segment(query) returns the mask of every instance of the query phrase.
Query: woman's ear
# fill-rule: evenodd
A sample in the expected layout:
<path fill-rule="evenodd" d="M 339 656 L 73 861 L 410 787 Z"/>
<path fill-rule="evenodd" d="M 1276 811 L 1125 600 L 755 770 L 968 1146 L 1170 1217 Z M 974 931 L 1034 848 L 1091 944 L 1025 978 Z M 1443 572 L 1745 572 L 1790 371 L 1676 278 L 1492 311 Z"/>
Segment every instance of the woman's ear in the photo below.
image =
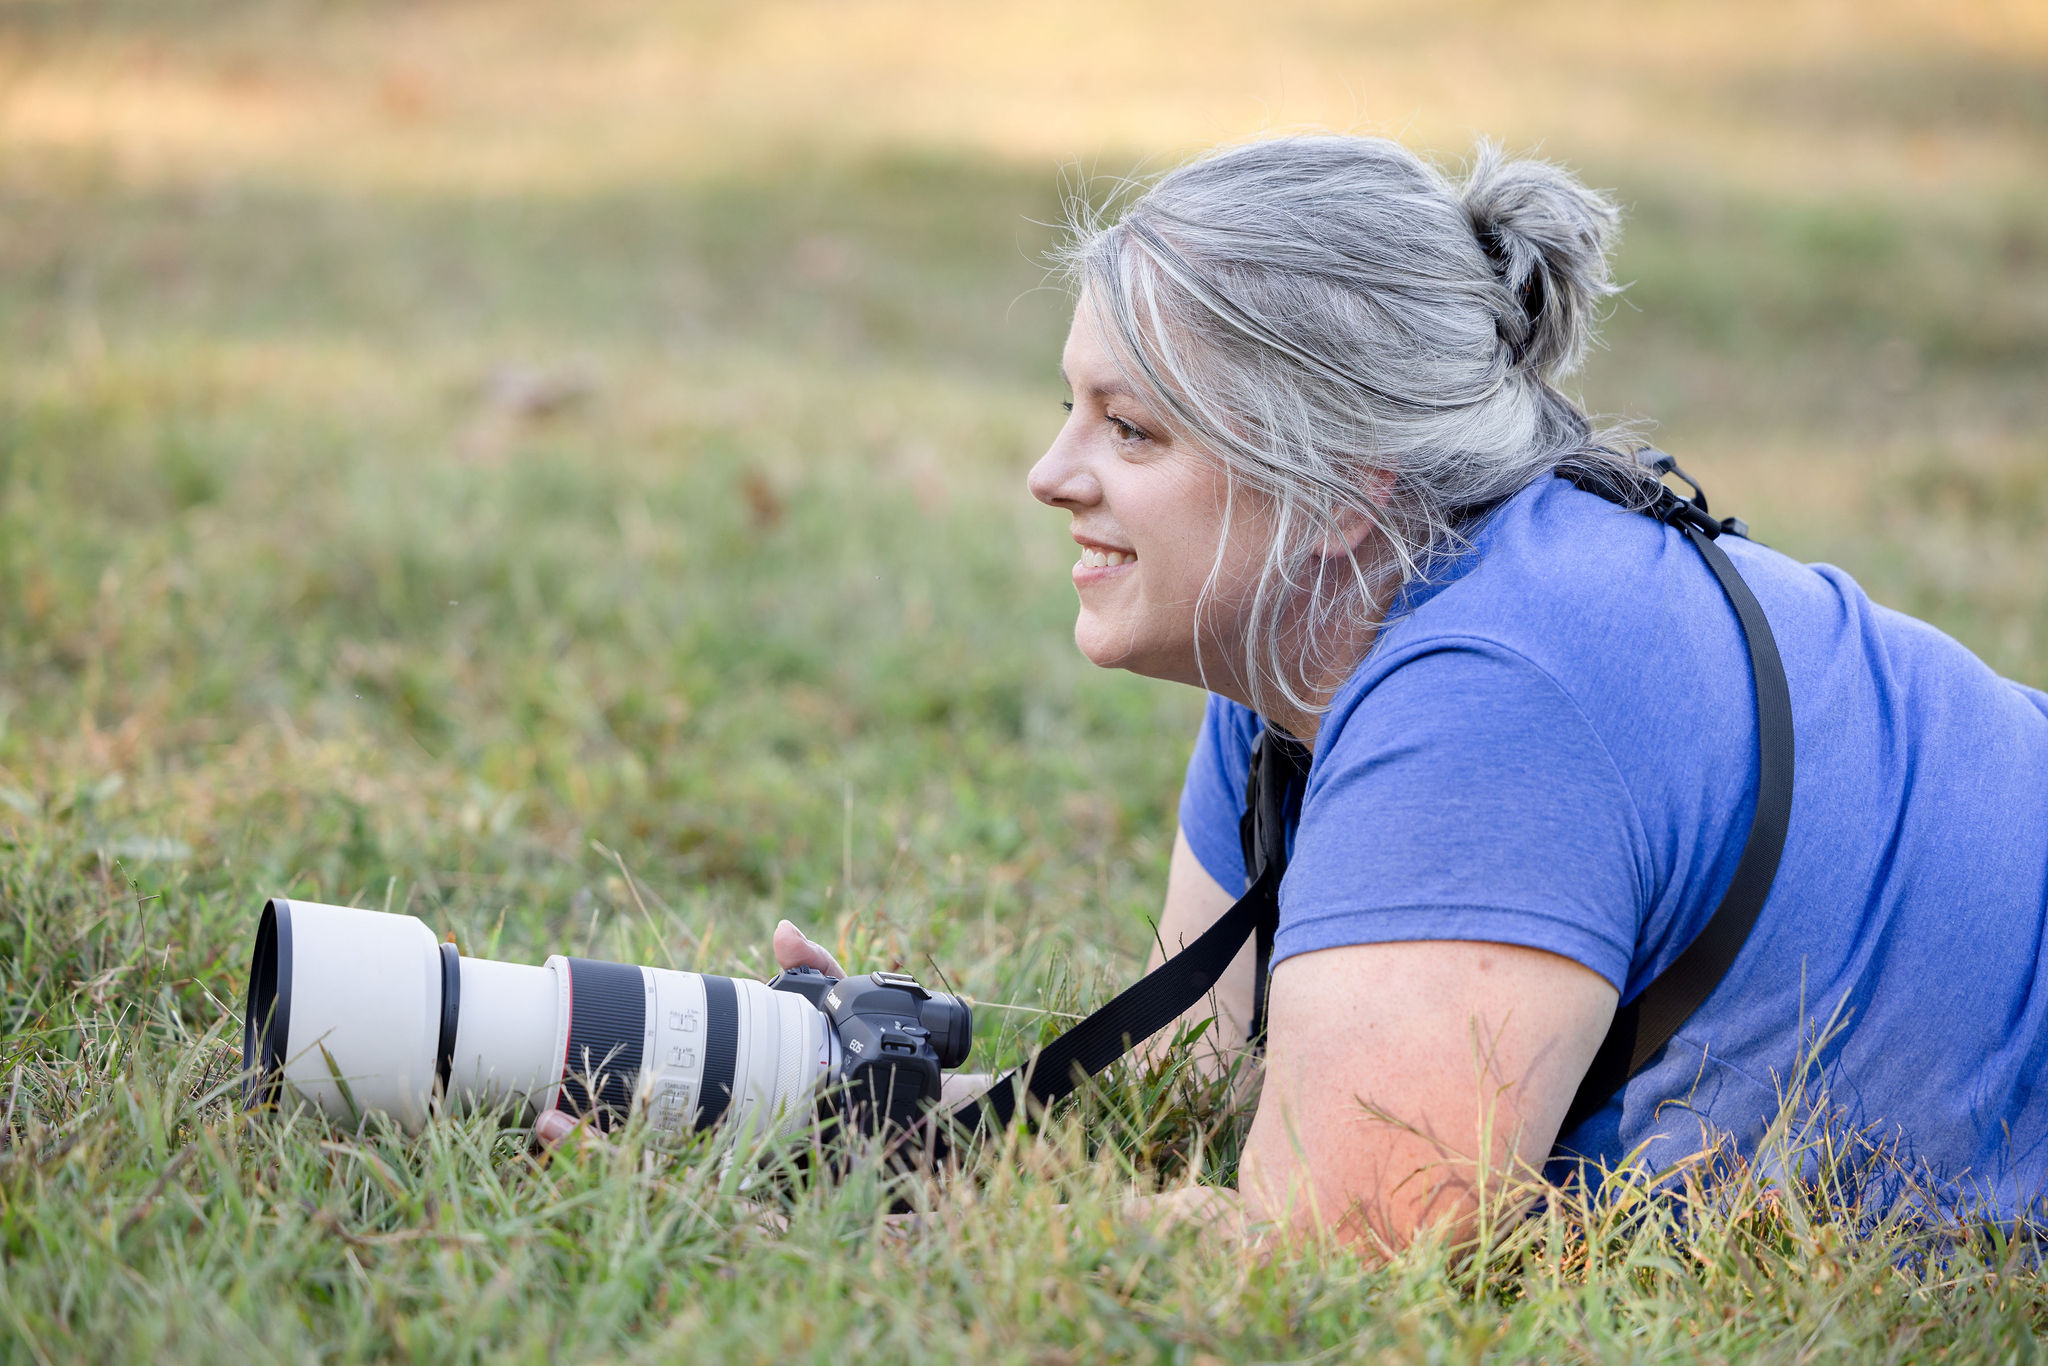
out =
<path fill-rule="evenodd" d="M 1316 553 L 1321 559 L 1338 560 L 1359 556 L 1361 549 L 1374 532 L 1375 526 L 1369 516 L 1359 509 L 1351 507 L 1341 507 L 1335 510 L 1330 529 L 1317 541 Z"/>
<path fill-rule="evenodd" d="M 1392 472 L 1374 471 L 1368 476 L 1358 501 L 1342 503 L 1332 509 L 1328 528 L 1316 547 L 1318 555 L 1325 559 L 1360 558 L 1366 543 L 1377 533 L 1379 522 L 1367 508 L 1383 509 L 1393 483 Z"/>

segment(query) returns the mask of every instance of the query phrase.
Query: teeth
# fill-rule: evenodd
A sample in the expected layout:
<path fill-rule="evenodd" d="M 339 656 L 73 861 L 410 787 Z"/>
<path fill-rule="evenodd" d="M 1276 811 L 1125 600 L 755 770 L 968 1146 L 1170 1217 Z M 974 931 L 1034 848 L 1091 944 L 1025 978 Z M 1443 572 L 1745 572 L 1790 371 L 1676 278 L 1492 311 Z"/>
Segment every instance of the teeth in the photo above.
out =
<path fill-rule="evenodd" d="M 1083 546 L 1080 564 L 1085 567 L 1098 568 L 1112 567 L 1136 561 L 1137 557 L 1134 553 L 1100 549 Z"/>

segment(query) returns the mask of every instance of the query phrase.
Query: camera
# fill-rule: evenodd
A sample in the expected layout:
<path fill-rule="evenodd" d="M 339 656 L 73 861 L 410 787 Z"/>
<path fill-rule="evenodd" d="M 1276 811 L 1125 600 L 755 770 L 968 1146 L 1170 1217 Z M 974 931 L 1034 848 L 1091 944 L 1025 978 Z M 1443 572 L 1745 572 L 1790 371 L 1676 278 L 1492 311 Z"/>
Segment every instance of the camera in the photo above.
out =
<path fill-rule="evenodd" d="M 782 972 L 768 982 L 555 955 L 539 966 L 465 957 L 414 917 L 272 897 L 260 913 L 244 1009 L 244 1099 L 252 1108 L 281 1103 L 289 1090 L 350 1124 L 380 1112 L 415 1132 L 438 1104 L 460 1109 L 508 1105 L 529 1116 L 554 1107 L 584 1117 L 605 1131 L 644 1113 L 652 1141 L 675 1147 L 697 1132 L 717 1130 L 721 1142 L 790 1131 L 821 1120 L 860 1132 L 907 1132 L 939 1098 L 942 1070 L 960 1066 L 972 1049 L 972 1009 L 951 993 L 929 991 L 906 973 L 878 972 L 837 979 L 806 968 Z"/>

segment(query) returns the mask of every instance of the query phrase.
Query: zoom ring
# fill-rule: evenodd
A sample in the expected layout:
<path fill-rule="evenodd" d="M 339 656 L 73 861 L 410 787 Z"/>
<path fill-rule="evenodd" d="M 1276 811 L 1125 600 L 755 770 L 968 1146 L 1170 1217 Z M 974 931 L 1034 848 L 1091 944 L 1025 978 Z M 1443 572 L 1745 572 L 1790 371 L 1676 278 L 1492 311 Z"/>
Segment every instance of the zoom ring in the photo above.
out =
<path fill-rule="evenodd" d="M 562 1080 L 562 1108 L 578 1116 L 588 1115 L 600 1130 L 608 1131 L 628 1117 L 641 1073 L 646 1021 L 646 984 L 641 967 L 570 957 L 571 1019 Z"/>
<path fill-rule="evenodd" d="M 738 1029 L 737 989 L 732 978 L 704 974 L 703 980 L 707 1010 L 707 1043 L 697 1127 L 700 1131 L 711 1129 L 723 1119 L 731 1103 L 737 1061 Z"/>

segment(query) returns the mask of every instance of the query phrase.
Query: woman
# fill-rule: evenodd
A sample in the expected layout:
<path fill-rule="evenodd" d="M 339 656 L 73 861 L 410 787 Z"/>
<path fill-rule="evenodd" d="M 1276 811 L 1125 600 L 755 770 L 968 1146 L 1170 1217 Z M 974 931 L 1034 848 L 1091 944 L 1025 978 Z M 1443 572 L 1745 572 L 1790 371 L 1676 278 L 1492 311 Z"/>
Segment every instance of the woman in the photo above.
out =
<path fill-rule="evenodd" d="M 1211 696 L 1184 787 L 1160 934 L 1169 946 L 1194 939 L 1246 885 L 1237 829 L 1253 739 L 1268 725 L 1312 747 L 1279 903 L 1263 1081 L 1240 1175 L 1248 1217 L 1321 1224 L 1352 1240 L 1404 1242 L 1421 1224 L 1471 1214 L 1474 1162 L 1540 1165 L 1556 1153 L 1665 1165 L 1724 1136 L 1754 1146 L 1803 1055 L 1814 1058 L 1844 1122 L 1884 1140 L 1958 1196 L 1987 1197 L 2003 1216 L 2028 1214 L 2048 1172 L 2048 1098 L 2032 1091 L 2048 1060 L 2048 962 L 2048 696 L 2000 678 L 1940 632 L 1873 604 L 1847 576 L 1728 536 L 1721 542 L 1762 605 L 1784 660 L 1797 738 L 1794 802 L 1775 882 L 1744 948 L 1701 1009 L 1605 1106 L 1564 1133 L 1561 1121 L 1615 1014 L 1691 942 L 1728 888 L 1757 804 L 1758 722 L 1749 657 L 1727 596 L 1679 531 L 1553 477 L 1560 466 L 1635 478 L 1642 467 L 1556 389 L 1583 357 L 1609 276 L 1615 207 L 1552 166 L 1482 153 L 1457 184 L 1387 140 L 1309 136 L 1229 148 L 1166 175 L 1112 226 L 1084 225 L 1069 252 L 1080 295 L 1063 359 L 1071 413 L 1029 480 L 1034 497 L 1071 515 L 1080 648 L 1093 662 L 1206 689 Z M 1215 993 L 1225 1046 L 1243 1046 L 1254 992 L 1249 948 Z M 835 967 L 786 922 L 776 935 L 778 961 Z"/>

